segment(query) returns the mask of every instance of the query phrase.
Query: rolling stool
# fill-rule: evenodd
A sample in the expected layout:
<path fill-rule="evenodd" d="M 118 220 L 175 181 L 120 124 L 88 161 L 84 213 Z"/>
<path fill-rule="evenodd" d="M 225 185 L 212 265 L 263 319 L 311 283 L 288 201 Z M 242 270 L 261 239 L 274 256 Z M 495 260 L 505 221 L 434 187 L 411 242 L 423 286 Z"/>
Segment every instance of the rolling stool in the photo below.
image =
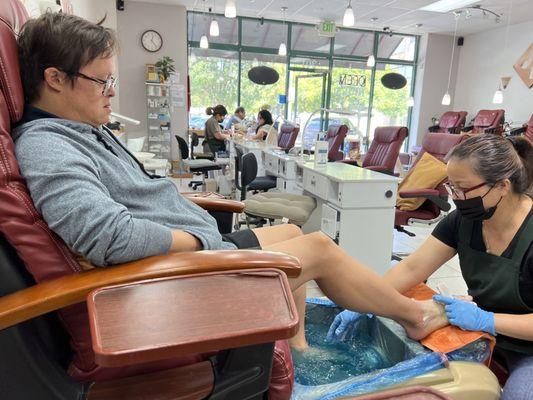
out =
<path fill-rule="evenodd" d="M 247 153 L 245 156 L 240 148 L 236 147 L 235 149 L 236 153 L 235 160 L 235 184 L 237 189 L 241 191 L 240 200 L 243 201 L 246 199 L 247 192 L 252 191 L 255 193 L 265 191 L 276 188 L 276 178 L 272 176 L 263 176 L 257 177 L 257 169 L 258 171 L 257 159 L 253 153 Z"/>
<path fill-rule="evenodd" d="M 187 143 L 184 139 L 177 135 L 174 135 L 177 141 L 179 146 L 181 158 L 183 165 L 188 168 L 191 173 L 196 174 L 202 174 L 206 179 L 208 176 L 208 171 L 221 170 L 224 164 L 228 164 L 226 160 L 220 162 L 214 161 L 207 159 L 193 159 L 189 158 L 189 149 Z M 195 190 L 200 186 L 204 184 L 204 180 L 192 180 L 188 185 Z"/>

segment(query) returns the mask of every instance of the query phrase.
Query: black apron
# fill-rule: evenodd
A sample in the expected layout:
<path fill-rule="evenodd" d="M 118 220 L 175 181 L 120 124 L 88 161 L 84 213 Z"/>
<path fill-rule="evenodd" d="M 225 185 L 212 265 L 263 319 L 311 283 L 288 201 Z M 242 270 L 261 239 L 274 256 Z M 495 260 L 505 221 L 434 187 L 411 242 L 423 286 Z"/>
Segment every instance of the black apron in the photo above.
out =
<path fill-rule="evenodd" d="M 520 265 L 533 240 L 533 217 L 529 217 L 525 227 L 521 231 L 511 258 L 505 258 L 471 248 L 471 240 L 474 223 L 470 220 L 462 218 L 460 223 L 459 234 L 458 252 L 462 274 L 469 289 L 469 293 L 480 308 L 496 313 L 515 314 L 524 314 L 533 313 L 533 309 L 527 306 L 520 296 L 519 287 Z M 499 334 L 496 338 L 498 348 L 518 352 L 522 354 L 533 355 L 533 342 L 514 338 Z"/>

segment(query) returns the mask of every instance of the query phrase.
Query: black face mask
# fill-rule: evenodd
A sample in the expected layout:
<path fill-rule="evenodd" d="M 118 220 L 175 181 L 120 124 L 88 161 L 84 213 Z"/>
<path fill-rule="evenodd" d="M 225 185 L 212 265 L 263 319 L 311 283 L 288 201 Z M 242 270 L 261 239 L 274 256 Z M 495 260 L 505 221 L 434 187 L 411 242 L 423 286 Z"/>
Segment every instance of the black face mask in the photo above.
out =
<path fill-rule="evenodd" d="M 459 213 L 461 214 L 461 216 L 467 219 L 475 221 L 480 221 L 490 219 L 494 214 L 500 202 L 503 197 L 502 196 L 496 205 L 487 209 L 484 208 L 483 201 L 482 199 L 489 193 L 492 188 L 483 196 L 477 196 L 469 199 L 463 200 L 453 200 Z"/>

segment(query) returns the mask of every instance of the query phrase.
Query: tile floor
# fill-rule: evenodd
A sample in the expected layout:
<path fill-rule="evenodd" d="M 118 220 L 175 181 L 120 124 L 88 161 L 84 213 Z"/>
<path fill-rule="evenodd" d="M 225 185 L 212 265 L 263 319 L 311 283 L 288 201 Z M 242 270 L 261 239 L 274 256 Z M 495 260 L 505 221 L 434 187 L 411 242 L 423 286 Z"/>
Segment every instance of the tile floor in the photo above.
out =
<path fill-rule="evenodd" d="M 467 289 L 466 284 L 462 277 L 457 256 L 456 256 L 439 269 L 428 279 L 427 284 L 436 291 L 437 284 L 441 283 L 445 283 L 451 294 L 464 295 L 467 293 Z M 400 232 L 394 231 L 393 252 L 411 253 L 422 244 L 431 233 L 433 227 L 410 227 L 407 229 L 417 235 L 412 237 Z M 307 293 L 308 297 L 321 297 L 323 295 L 315 282 L 308 282 Z M 179 179 L 169 178 L 175 183 L 179 190 L 184 192 L 192 190 L 188 186 L 189 179 Z M 394 260 L 391 264 L 397 263 Z"/>

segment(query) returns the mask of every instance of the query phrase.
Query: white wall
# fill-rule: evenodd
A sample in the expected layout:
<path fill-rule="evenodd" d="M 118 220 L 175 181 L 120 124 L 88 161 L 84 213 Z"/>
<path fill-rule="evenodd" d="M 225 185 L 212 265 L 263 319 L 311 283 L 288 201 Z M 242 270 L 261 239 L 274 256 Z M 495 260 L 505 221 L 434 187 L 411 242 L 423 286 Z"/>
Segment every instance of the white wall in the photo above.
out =
<path fill-rule="evenodd" d="M 119 56 L 119 67 L 121 92 L 120 105 L 121 113 L 141 121 L 141 126 L 127 128 L 128 138 L 147 135 L 147 118 L 145 72 L 145 64 L 154 63 L 163 56 L 170 56 L 175 62 L 176 71 L 180 76 L 180 83 L 186 85 L 187 71 L 187 33 L 186 10 L 185 6 L 160 5 L 137 2 L 126 2 L 124 11 L 117 11 L 117 26 L 121 49 Z M 163 39 L 163 46 L 157 53 L 150 53 L 143 49 L 140 43 L 141 34 L 147 29 L 153 29 L 160 33 Z M 185 106 L 179 108 L 175 107 L 172 113 L 171 127 L 172 133 L 184 135 L 187 129 L 187 110 Z M 171 140 L 173 158 L 177 159 L 177 141 Z"/>
<path fill-rule="evenodd" d="M 468 111 L 468 120 L 474 117 L 479 109 L 506 109 L 506 120 L 519 124 L 527 121 L 533 112 L 533 89 L 528 89 L 512 67 L 533 41 L 533 21 L 515 25 L 510 26 L 507 47 L 505 44 L 506 26 L 496 29 L 466 36 L 459 62 L 459 72 L 455 96 L 455 109 Z M 510 84 L 504 92 L 504 104 L 492 104 L 492 98 L 501 76 L 508 76 L 512 77 Z"/>
<path fill-rule="evenodd" d="M 92 22 L 98 22 L 106 15 L 106 19 L 103 25 L 112 29 L 116 30 L 117 26 L 117 21 L 116 0 L 70 0 L 73 7 L 74 14 L 84 18 Z"/>
<path fill-rule="evenodd" d="M 452 52 L 452 48 L 453 36 L 433 34 L 426 34 L 420 39 L 419 54 L 415 91 L 415 105 L 413 109 L 410 137 L 410 147 L 421 144 L 433 117 L 439 118 L 444 112 L 454 109 L 453 96 L 451 106 L 444 106 L 441 104 L 442 98 L 447 88 L 450 63 Z M 454 93 L 457 74 L 459 54 L 462 52 L 461 47 L 455 45 L 455 50 L 450 87 L 450 95 Z"/>

